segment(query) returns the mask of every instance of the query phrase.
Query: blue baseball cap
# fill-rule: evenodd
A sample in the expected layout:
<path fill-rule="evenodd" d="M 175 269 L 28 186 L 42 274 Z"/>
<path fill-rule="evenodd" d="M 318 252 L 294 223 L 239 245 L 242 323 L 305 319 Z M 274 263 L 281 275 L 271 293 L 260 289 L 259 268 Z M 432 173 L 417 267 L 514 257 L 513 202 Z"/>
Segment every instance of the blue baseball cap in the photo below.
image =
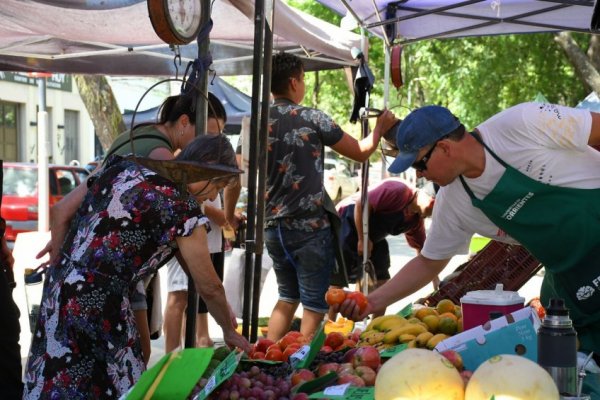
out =
<path fill-rule="evenodd" d="M 399 149 L 399 153 L 387 170 L 392 173 L 401 173 L 410 167 L 416 160 L 419 151 L 424 147 L 435 142 L 461 126 L 460 121 L 446 107 L 431 105 L 419 108 L 411 112 L 402 122 L 398 128 L 396 135 L 396 145 Z"/>

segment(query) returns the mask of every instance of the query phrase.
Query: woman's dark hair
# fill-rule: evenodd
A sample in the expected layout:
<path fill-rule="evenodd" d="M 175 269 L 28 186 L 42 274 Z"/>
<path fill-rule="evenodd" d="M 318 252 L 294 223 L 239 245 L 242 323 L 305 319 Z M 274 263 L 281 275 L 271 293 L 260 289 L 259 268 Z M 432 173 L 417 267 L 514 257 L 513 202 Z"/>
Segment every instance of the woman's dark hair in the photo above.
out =
<path fill-rule="evenodd" d="M 222 134 L 217 135 L 202 135 L 198 136 L 193 140 L 177 155 L 176 160 L 185 161 L 192 161 L 211 164 L 219 164 L 224 166 L 237 168 L 236 156 L 233 148 L 228 138 Z"/>
<path fill-rule="evenodd" d="M 182 94 L 168 97 L 162 104 L 160 108 L 160 113 L 158 123 L 162 124 L 175 122 L 182 115 L 187 115 L 191 123 L 195 125 L 196 117 L 195 109 L 196 105 L 196 99 L 193 93 L 190 94 Z M 227 115 L 224 107 L 220 100 L 213 94 L 209 92 L 208 95 L 208 118 L 214 118 L 223 119 L 226 123 L 227 119 Z"/>
<path fill-rule="evenodd" d="M 209 92 L 208 95 L 208 108 L 207 117 L 209 118 L 222 119 L 226 124 L 227 120 L 227 114 L 225 109 L 221 101 L 213 93 Z"/>
<path fill-rule="evenodd" d="M 282 52 L 272 56 L 272 67 L 271 90 L 272 94 L 284 94 L 287 92 L 290 78 L 299 78 L 304 68 L 302 61 L 300 58 L 292 54 Z"/>
<path fill-rule="evenodd" d="M 168 97 L 162 104 L 160 108 L 159 124 L 171 123 L 176 121 L 182 115 L 187 115 L 191 124 L 195 124 L 196 119 L 195 110 L 196 101 L 194 92 L 188 94 L 182 94 Z"/>

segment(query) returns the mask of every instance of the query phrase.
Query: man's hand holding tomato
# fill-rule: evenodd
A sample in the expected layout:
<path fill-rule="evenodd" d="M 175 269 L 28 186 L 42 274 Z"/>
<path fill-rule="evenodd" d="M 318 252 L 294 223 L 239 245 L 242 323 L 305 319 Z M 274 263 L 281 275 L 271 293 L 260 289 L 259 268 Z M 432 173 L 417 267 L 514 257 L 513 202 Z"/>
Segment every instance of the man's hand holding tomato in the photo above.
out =
<path fill-rule="evenodd" d="M 330 288 L 326 295 L 326 301 L 330 306 L 332 311 L 336 313 L 339 312 L 345 317 L 357 321 L 363 320 L 368 315 L 373 312 L 368 299 L 363 293 L 357 291 L 351 292 L 346 292 L 342 289 L 338 288 Z"/>

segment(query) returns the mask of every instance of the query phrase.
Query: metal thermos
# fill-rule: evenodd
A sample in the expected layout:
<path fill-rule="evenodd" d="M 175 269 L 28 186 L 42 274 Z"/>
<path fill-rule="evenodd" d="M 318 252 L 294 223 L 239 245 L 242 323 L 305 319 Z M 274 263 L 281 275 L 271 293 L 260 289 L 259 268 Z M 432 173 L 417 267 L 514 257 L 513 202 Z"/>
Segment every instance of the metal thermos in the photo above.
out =
<path fill-rule="evenodd" d="M 576 395 L 578 383 L 577 368 L 577 351 L 576 347 L 577 333 L 573 327 L 572 322 L 569 316 L 569 311 L 565 306 L 563 299 L 552 298 L 546 310 L 546 314 L 538 331 L 538 364 L 548 371 L 557 385 L 559 392 L 563 395 Z"/>

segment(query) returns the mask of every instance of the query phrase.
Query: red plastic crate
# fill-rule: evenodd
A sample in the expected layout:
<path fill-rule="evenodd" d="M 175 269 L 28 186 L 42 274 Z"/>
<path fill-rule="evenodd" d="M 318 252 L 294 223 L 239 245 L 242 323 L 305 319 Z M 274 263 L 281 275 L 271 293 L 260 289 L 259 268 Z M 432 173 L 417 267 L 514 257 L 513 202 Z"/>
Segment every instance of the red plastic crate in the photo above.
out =
<path fill-rule="evenodd" d="M 519 245 L 506 244 L 492 240 L 470 260 L 457 268 L 450 278 L 442 282 L 439 289 L 427 297 L 416 302 L 428 306 L 435 306 L 441 299 L 450 299 L 456 304 L 460 304 L 460 298 L 468 292 L 478 290 L 493 290 L 498 283 L 502 283 L 506 291 L 517 291 L 544 266 L 524 248 Z"/>

